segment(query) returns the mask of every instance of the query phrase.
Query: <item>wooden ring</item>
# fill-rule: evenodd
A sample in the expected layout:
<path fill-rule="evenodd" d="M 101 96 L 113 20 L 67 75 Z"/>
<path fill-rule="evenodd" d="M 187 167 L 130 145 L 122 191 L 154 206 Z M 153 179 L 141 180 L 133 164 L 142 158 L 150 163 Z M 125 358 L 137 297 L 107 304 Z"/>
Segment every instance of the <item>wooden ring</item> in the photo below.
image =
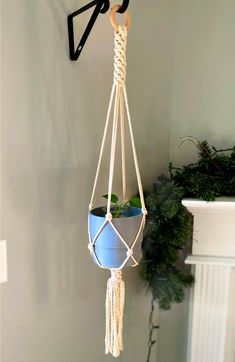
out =
<path fill-rule="evenodd" d="M 117 5 L 116 5 L 111 9 L 110 16 L 110 20 L 113 27 L 115 31 L 118 31 L 119 29 L 119 24 L 116 23 L 115 18 L 116 13 L 121 7 L 121 5 L 119 4 Z M 131 22 L 131 18 L 127 10 L 122 14 L 124 15 L 126 19 L 126 23 L 125 24 L 126 28 L 129 29 Z"/>

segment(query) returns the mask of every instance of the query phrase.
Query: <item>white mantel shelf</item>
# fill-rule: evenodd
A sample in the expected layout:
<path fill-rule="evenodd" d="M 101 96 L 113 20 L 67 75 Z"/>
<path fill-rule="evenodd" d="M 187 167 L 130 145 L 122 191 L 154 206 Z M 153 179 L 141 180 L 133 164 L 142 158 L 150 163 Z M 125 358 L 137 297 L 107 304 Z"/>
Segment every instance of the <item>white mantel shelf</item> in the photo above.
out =
<path fill-rule="evenodd" d="M 192 255 L 187 258 L 185 263 L 194 265 L 195 269 L 195 282 L 192 299 L 192 304 L 189 329 L 189 347 L 188 362 L 235 362 L 235 310 L 234 306 L 235 292 L 235 197 L 228 198 L 219 198 L 212 202 L 208 202 L 194 199 L 186 199 L 181 202 L 194 215 L 193 228 L 193 238 Z"/>
<path fill-rule="evenodd" d="M 235 257 L 235 197 L 231 198 L 219 198 L 215 201 L 209 202 L 198 200 L 186 199 L 182 201 L 182 204 L 193 214 L 194 218 L 193 241 L 193 247 L 192 254 L 195 255 L 226 257 Z"/>
<path fill-rule="evenodd" d="M 198 211 L 199 212 L 227 212 L 234 211 L 235 213 L 235 197 L 221 197 L 219 198 L 218 198 L 214 201 L 206 201 L 194 199 L 183 199 L 182 204 L 189 210 L 193 213 Z"/>
<path fill-rule="evenodd" d="M 188 257 L 187 258 L 185 261 L 186 264 L 196 265 L 200 264 L 207 265 L 217 265 L 224 266 L 235 267 L 235 257 L 217 257 L 209 256 L 193 255 Z"/>

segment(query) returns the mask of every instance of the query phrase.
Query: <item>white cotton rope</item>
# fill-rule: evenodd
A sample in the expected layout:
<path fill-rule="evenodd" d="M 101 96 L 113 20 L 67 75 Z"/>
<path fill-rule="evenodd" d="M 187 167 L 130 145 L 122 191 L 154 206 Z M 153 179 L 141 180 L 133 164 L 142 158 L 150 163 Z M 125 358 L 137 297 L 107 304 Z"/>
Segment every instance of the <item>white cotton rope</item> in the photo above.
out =
<path fill-rule="evenodd" d="M 123 189 L 122 195 L 122 197 L 123 205 L 126 201 L 126 170 L 125 151 L 125 126 L 124 107 L 124 100 L 122 96 L 120 99 L 120 121 L 121 139 L 121 150 L 122 178 L 122 191 Z"/>
<path fill-rule="evenodd" d="M 111 148 L 110 159 L 110 165 L 109 176 L 108 193 L 107 212 L 108 217 L 111 218 L 111 211 L 110 213 L 111 207 L 111 197 L 112 193 L 113 177 L 114 171 L 115 157 L 116 145 L 117 133 L 118 119 L 118 115 L 120 96 L 120 88 L 118 87 L 117 86 L 116 91 L 114 110 L 113 126 L 112 135 Z"/>
<path fill-rule="evenodd" d="M 108 223 L 111 226 L 118 237 L 126 249 L 126 257 L 122 264 L 117 268 L 111 269 L 111 276 L 107 283 L 106 304 L 106 325 L 105 348 L 106 354 L 111 353 L 114 357 L 118 357 L 123 349 L 123 339 L 122 335 L 123 329 L 123 318 L 125 294 L 125 285 L 122 276 L 122 269 L 130 258 L 133 262 L 132 266 L 139 265 L 133 254 L 133 250 L 144 227 L 147 212 L 145 206 L 142 184 L 136 151 L 129 109 L 125 84 L 126 76 L 126 58 L 127 30 L 126 26 L 119 26 L 119 30 L 114 32 L 114 68 L 113 85 L 109 103 L 105 126 L 99 157 L 91 199 L 89 206 L 89 212 L 93 207 L 94 198 L 102 160 L 104 148 L 107 136 L 107 132 L 110 121 L 110 116 L 113 108 L 113 117 L 110 158 L 108 189 L 107 211 L 104 223 L 101 226 L 92 240 L 90 233 L 89 217 L 88 220 L 88 227 L 89 241 L 88 248 L 91 254 L 100 268 L 104 268 L 98 259 L 95 252 L 95 242 Z M 129 246 L 117 229 L 112 221 L 113 217 L 111 211 L 111 200 L 114 172 L 117 135 L 118 126 L 120 123 L 121 145 L 122 179 L 123 202 L 126 202 L 126 172 L 125 149 L 125 107 L 129 126 L 130 136 L 138 187 L 141 204 L 142 218 L 137 232 L 131 246 Z"/>
<path fill-rule="evenodd" d="M 114 84 L 118 85 L 119 86 L 123 86 L 125 82 L 126 78 L 126 55 L 127 35 L 127 28 L 124 26 L 119 26 L 119 31 L 115 31 L 114 40 L 114 54 L 115 52 L 114 59 Z"/>
<path fill-rule="evenodd" d="M 115 157 L 115 151 L 117 134 L 118 114 L 120 110 L 121 126 L 121 141 L 122 163 L 123 202 L 126 195 L 126 181 L 125 158 L 124 117 L 124 110 L 123 87 L 126 77 L 126 55 L 127 33 L 126 27 L 120 27 L 118 32 L 115 32 L 114 43 L 114 50 L 115 54 L 114 59 L 114 83 L 117 89 L 116 93 L 114 109 L 114 115 L 110 164 L 108 195 L 107 213 L 110 217 L 111 198 L 113 178 Z M 106 325 L 105 348 L 105 354 L 111 353 L 114 357 L 118 357 L 123 349 L 123 318 L 125 294 L 125 285 L 122 279 L 122 274 L 121 270 L 111 270 L 111 277 L 107 282 L 106 305 Z M 133 253 L 131 249 L 131 256 Z M 131 257 L 127 255 L 128 258 Z"/>
<path fill-rule="evenodd" d="M 122 338 L 123 330 L 123 318 L 125 295 L 125 285 L 122 279 L 122 274 L 121 270 L 111 270 L 111 276 L 107 283 L 106 302 L 106 326 L 105 349 L 105 354 L 111 353 L 114 357 L 118 357 L 123 349 L 123 336 Z"/>
<path fill-rule="evenodd" d="M 97 169 L 96 172 L 95 179 L 92 192 L 91 200 L 89 206 L 89 210 L 91 210 L 93 206 L 94 197 L 100 170 L 103 153 L 105 142 L 107 136 L 107 132 L 110 119 L 110 117 L 112 106 L 114 95 L 115 89 L 115 85 L 113 85 L 110 98 L 108 109 L 107 113 L 105 127 L 102 142 L 101 146 L 100 151 Z"/>

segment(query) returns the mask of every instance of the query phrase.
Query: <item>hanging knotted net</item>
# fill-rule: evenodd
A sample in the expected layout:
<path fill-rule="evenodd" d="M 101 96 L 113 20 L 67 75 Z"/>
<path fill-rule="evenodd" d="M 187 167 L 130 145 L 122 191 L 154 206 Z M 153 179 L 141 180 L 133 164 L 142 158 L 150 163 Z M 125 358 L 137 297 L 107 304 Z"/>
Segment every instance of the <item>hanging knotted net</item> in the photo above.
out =
<path fill-rule="evenodd" d="M 111 269 L 111 277 L 108 281 L 107 285 L 106 304 L 106 325 L 105 352 L 117 357 L 123 349 L 123 341 L 122 337 L 123 323 L 123 316 L 125 293 L 125 286 L 122 277 L 122 270 L 125 265 L 137 266 L 138 262 L 134 252 L 137 243 L 141 242 L 140 238 L 143 232 L 147 212 L 145 205 L 142 185 L 135 144 L 132 126 L 125 83 L 126 77 L 126 58 L 127 30 L 130 24 L 130 19 L 129 14 L 125 11 L 126 24 L 122 26 L 115 24 L 114 15 L 121 5 L 117 5 L 111 11 L 111 22 L 115 30 L 114 35 L 114 73 L 113 84 L 107 114 L 103 137 L 100 151 L 98 163 L 89 209 L 88 225 L 89 241 L 88 248 L 95 262 L 102 268 Z M 115 162 L 115 158 L 117 139 L 117 133 L 120 126 L 121 151 L 122 193 L 123 202 L 126 200 L 126 168 L 125 125 L 126 121 L 129 131 L 132 151 L 141 205 L 140 213 L 141 217 L 137 228 L 132 240 L 125 240 L 125 236 L 119 231 L 112 213 L 111 202 Z M 108 129 L 111 123 L 112 129 L 108 186 L 107 207 L 107 211 L 104 218 L 99 220 L 101 223 L 94 232 L 91 226 L 91 218 L 94 208 L 93 204 L 98 180 L 100 175 L 101 164 L 103 159 L 104 147 L 106 142 Z M 121 259 L 120 265 L 113 267 L 108 267 L 106 263 L 102 262 L 97 252 L 96 244 L 107 230 L 108 227 L 122 244 L 125 251 L 125 257 Z"/>

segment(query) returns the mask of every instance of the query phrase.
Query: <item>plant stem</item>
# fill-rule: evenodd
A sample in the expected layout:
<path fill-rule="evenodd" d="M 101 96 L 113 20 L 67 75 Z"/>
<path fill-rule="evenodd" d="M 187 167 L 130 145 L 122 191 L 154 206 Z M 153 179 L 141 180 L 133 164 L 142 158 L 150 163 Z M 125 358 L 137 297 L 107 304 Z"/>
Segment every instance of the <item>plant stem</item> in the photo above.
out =
<path fill-rule="evenodd" d="M 154 325 L 153 320 L 154 311 L 155 309 L 155 305 L 153 296 L 152 295 L 151 302 L 151 306 L 149 318 L 149 332 L 148 349 L 147 362 L 150 362 L 151 354 L 153 345 L 156 343 L 156 340 L 153 340 L 153 333 L 155 328 L 159 328 L 159 326 Z"/>
<path fill-rule="evenodd" d="M 213 145 L 212 147 L 214 151 L 214 155 L 218 153 L 230 151 L 233 151 L 233 148 L 221 149 L 217 150 Z"/>

